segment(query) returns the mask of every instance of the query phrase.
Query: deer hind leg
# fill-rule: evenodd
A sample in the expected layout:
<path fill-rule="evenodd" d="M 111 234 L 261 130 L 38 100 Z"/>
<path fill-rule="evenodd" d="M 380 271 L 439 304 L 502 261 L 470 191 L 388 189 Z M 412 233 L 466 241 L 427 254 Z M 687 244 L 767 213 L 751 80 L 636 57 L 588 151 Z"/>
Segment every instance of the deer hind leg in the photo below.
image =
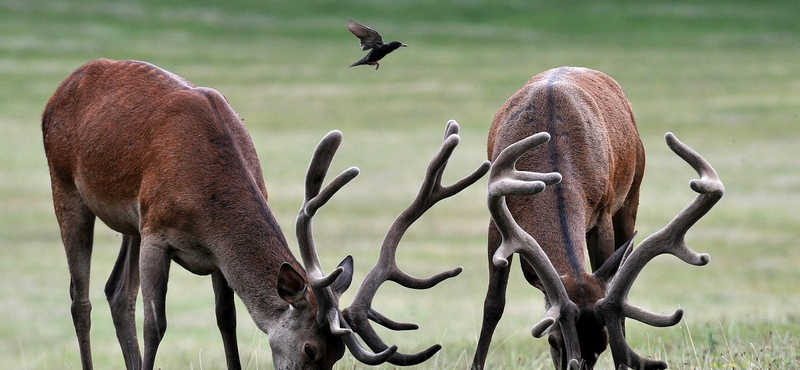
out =
<path fill-rule="evenodd" d="M 478 343 L 476 349 L 471 368 L 473 370 L 478 370 L 484 368 L 493 334 L 504 312 L 506 296 L 506 292 L 512 261 L 512 255 L 508 259 L 509 264 L 504 268 L 496 268 L 492 262 L 492 258 L 496 248 L 499 244 L 500 236 L 493 224 L 490 229 L 490 235 L 489 240 L 497 240 L 495 248 L 489 248 L 489 283 L 484 304 L 483 319 Z"/>
<path fill-rule="evenodd" d="M 126 369 L 131 370 L 141 368 L 141 355 L 137 336 L 135 316 L 136 301 L 139 289 L 139 258 L 140 236 L 123 235 L 120 252 L 111 274 L 105 286 L 105 293 L 108 300 L 113 321 L 125 361 Z"/>
<path fill-rule="evenodd" d="M 79 346 L 82 366 L 84 370 L 93 368 L 90 342 L 91 312 L 92 307 L 89 298 L 90 270 L 95 216 L 88 208 L 80 197 L 76 189 L 60 186 L 54 180 L 53 191 L 54 207 L 60 229 L 70 275 L 70 284 L 71 312 Z"/>
<path fill-rule="evenodd" d="M 228 282 L 219 270 L 212 274 L 212 282 L 215 295 L 217 326 L 218 325 L 222 338 L 226 355 L 227 367 L 230 370 L 240 370 L 241 368 L 236 332 L 236 314 L 233 290 L 229 287 Z"/>
<path fill-rule="evenodd" d="M 166 314 L 165 310 L 167 285 L 171 260 L 168 253 L 168 245 L 164 244 L 152 237 L 143 237 L 140 250 L 140 280 L 143 299 L 144 321 L 143 329 L 144 345 L 143 369 L 150 370 L 154 368 L 156 353 L 167 327 Z"/>

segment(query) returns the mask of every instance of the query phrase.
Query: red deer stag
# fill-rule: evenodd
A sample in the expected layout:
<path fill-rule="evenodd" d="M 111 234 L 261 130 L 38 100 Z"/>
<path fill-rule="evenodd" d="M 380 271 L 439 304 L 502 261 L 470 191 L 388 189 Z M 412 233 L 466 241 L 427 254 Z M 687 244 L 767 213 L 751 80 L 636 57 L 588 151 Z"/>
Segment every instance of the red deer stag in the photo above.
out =
<path fill-rule="evenodd" d="M 96 218 L 123 235 L 121 250 L 105 288 L 127 369 L 153 369 L 157 348 L 166 330 L 165 299 L 171 260 L 197 275 L 211 275 L 215 295 L 217 323 L 223 339 L 228 369 L 241 369 L 236 338 L 235 292 L 242 300 L 258 327 L 269 335 L 275 369 L 331 369 L 347 347 L 356 359 L 370 365 L 387 361 L 403 365 L 423 362 L 441 347 L 436 345 L 420 353 L 402 354 L 373 335 L 368 323 L 346 319 L 363 316 L 393 327 L 370 307 L 373 294 L 387 276 L 407 286 L 423 290 L 461 272 L 459 267 L 425 280 L 414 280 L 395 269 L 388 272 L 386 265 L 394 266 L 394 250 L 405 229 L 437 201 L 456 194 L 488 171 L 488 163 L 451 187 L 441 187 L 441 176 L 450 154 L 458 143 L 458 124 L 448 123 L 445 140 L 428 169 L 420 195 L 402 217 L 389 230 L 379 261 L 390 261 L 374 267 L 350 308 L 339 310 L 338 299 L 352 279 L 352 260 L 349 256 L 330 275 L 323 275 L 311 238 L 310 218 L 335 192 L 358 174 L 358 168 L 347 169 L 323 190 L 320 185 L 342 138 L 338 131 L 331 132 L 319 144 L 307 172 L 306 199 L 298 217 L 298 236 L 306 271 L 292 255 L 284 237 L 267 204 L 267 194 L 255 148 L 240 119 L 220 93 L 210 88 L 197 88 L 181 78 L 146 62 L 97 60 L 80 67 L 61 84 L 45 108 L 42 120 L 43 140 L 51 176 L 54 206 L 67 256 L 70 278 L 71 309 L 84 369 L 91 369 L 89 280 L 94 222 Z M 141 284 L 144 312 L 144 359 L 136 336 L 135 305 Z M 360 336 L 376 353 L 363 349 L 356 336 Z"/>
<path fill-rule="evenodd" d="M 472 368 L 483 369 L 493 332 L 503 312 L 512 253 L 520 253 L 524 276 L 530 283 L 545 293 L 547 313 L 531 332 L 536 338 L 548 333 L 555 369 L 592 369 L 600 354 L 610 345 L 616 368 L 665 369 L 667 363 L 641 358 L 625 342 L 624 317 L 660 327 L 678 324 L 683 314 L 680 309 L 670 316 L 656 315 L 627 303 L 627 296 L 635 278 L 649 260 L 662 253 L 670 253 L 693 265 L 705 265 L 710 257 L 692 252 L 683 242 L 685 233 L 723 196 L 724 189 L 715 172 L 703 158 L 668 134 L 667 144 L 700 174 L 701 179 L 692 181 L 691 188 L 701 194 L 665 228 L 649 237 L 631 252 L 640 183 L 644 166 L 644 154 L 630 108 L 618 84 L 600 72 L 577 68 L 560 68 L 537 75 L 505 103 L 496 116 L 489 134 L 488 152 L 493 163 L 488 192 L 488 205 L 492 219 L 489 234 L 489 259 L 490 281 L 484 308 L 483 324 Z M 588 254 L 593 274 L 587 273 L 583 254 Z M 537 151 L 528 151 L 548 141 L 552 134 L 553 140 Z M 542 192 L 546 185 L 554 185 L 552 191 Z"/>

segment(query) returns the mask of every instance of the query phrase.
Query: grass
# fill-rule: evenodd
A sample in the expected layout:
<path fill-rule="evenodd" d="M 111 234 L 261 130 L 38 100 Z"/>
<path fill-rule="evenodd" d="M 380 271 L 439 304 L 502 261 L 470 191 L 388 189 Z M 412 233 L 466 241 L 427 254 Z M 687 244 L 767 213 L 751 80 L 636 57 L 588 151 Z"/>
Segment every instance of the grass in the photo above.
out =
<path fill-rule="evenodd" d="M 648 155 L 638 226 L 642 238 L 667 223 L 693 196 L 686 184 L 695 174 L 663 145 L 663 133 L 670 130 L 713 163 L 726 185 L 727 195 L 687 236 L 694 250 L 711 253 L 712 264 L 696 269 L 669 257 L 658 258 L 644 271 L 631 294 L 632 301 L 657 311 L 686 310 L 684 321 L 674 328 L 655 329 L 632 323 L 628 334 L 635 350 L 668 361 L 671 369 L 800 369 L 800 272 L 800 250 L 793 245 L 800 235 L 800 166 L 795 156 L 800 142 L 796 127 L 800 117 L 800 25 L 795 21 L 800 8 L 797 2 L 607 1 L 588 3 L 565 1 L 427 2 L 416 0 L 385 2 L 358 1 L 212 1 L 0 0 L 0 354 L 5 369 L 80 368 L 69 311 L 68 276 L 52 207 L 39 127 L 41 110 L 59 82 L 82 63 L 98 57 L 147 60 L 201 85 L 219 89 L 244 119 L 261 157 L 273 211 L 288 235 L 301 200 L 304 170 L 314 146 L 329 129 L 341 129 L 346 137 L 332 168 L 360 167 L 363 173 L 320 212 L 314 225 L 322 260 L 329 269 L 348 253 L 356 256 L 356 284 L 373 264 L 384 230 L 415 194 L 426 164 L 438 145 L 446 120 L 455 119 L 462 124 L 462 141 L 449 164 L 446 182 L 468 173 L 485 158 L 485 135 L 496 109 L 533 74 L 562 65 L 580 65 L 605 71 L 621 84 L 631 102 Z M 480 325 L 486 281 L 484 181 L 432 209 L 406 235 L 398 258 L 413 274 L 426 275 L 458 265 L 465 267 L 464 274 L 430 291 L 412 292 L 388 285 L 380 291 L 375 304 L 390 317 L 421 324 L 418 333 L 385 333 L 404 350 L 415 351 L 440 341 L 445 350 L 418 369 L 463 369 L 469 366 Z M 225 359 L 213 320 L 213 301 L 209 279 L 173 268 L 168 297 L 169 327 L 156 364 L 163 369 L 222 368 Z M 546 341 L 529 338 L 530 326 L 542 315 L 542 295 L 528 286 L 515 267 L 509 292 L 509 305 L 494 340 L 490 362 L 493 368 L 550 368 Z M 117 252 L 118 235 L 99 226 L 93 262 L 93 348 L 96 368 L 119 368 L 122 359 L 101 290 Z M 379 29 L 386 38 L 410 44 L 388 57 L 379 70 L 345 67 L 363 55 L 343 24 L 351 18 Z M 243 361 L 252 369 L 272 368 L 267 342 L 241 306 L 239 335 Z M 336 368 L 366 368 L 347 355 Z M 605 353 L 600 368 L 612 368 L 609 354 Z"/>

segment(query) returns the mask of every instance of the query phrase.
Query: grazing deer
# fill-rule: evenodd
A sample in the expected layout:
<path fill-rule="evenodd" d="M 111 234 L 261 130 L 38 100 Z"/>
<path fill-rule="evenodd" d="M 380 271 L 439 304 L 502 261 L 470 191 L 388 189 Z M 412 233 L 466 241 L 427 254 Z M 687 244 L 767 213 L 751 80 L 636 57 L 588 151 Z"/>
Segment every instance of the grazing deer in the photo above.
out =
<path fill-rule="evenodd" d="M 601 353 L 610 345 L 616 368 L 665 369 L 667 363 L 642 358 L 626 345 L 623 318 L 630 318 L 659 327 L 678 324 L 683 314 L 680 309 L 670 316 L 656 315 L 628 303 L 627 296 L 638 273 L 656 255 L 670 253 L 693 265 L 705 265 L 710 257 L 693 252 L 683 242 L 685 234 L 723 195 L 724 188 L 713 169 L 703 158 L 667 133 L 667 144 L 700 174 L 701 179 L 692 181 L 691 188 L 701 194 L 665 228 L 649 237 L 636 249 L 632 249 L 639 190 L 644 167 L 644 153 L 629 105 L 617 83 L 605 74 L 587 69 L 565 67 L 548 71 L 534 77 L 504 104 L 496 116 L 489 134 L 488 151 L 493 163 L 488 186 L 488 205 L 492 220 L 489 232 L 489 287 L 485 301 L 483 323 L 472 369 L 483 369 L 493 332 L 503 312 L 512 253 L 519 253 L 525 280 L 545 293 L 547 311 L 544 318 L 531 330 L 536 338 L 548 333 L 555 369 L 592 369 Z M 592 273 L 587 273 L 584 254 L 589 256 Z M 549 141 L 548 145 L 534 151 L 530 150 Z M 554 188 L 543 192 L 547 184 Z"/>
<path fill-rule="evenodd" d="M 425 289 L 461 272 L 460 267 L 424 280 L 412 279 L 395 268 L 394 251 L 406 228 L 436 202 L 459 192 L 488 172 L 488 161 L 470 175 L 450 187 L 441 187 L 441 176 L 448 158 L 459 141 L 457 123 L 449 122 L 443 144 L 429 168 L 419 197 L 389 229 L 379 260 L 362 285 L 351 307 L 340 311 L 337 300 L 352 280 L 353 261 L 349 256 L 331 274 L 323 275 L 311 235 L 311 217 L 335 192 L 358 174 L 358 168 L 347 169 L 323 190 L 322 181 L 341 140 L 339 131 L 330 132 L 319 144 L 307 171 L 305 200 L 297 219 L 297 232 L 305 270 L 293 256 L 282 233 L 267 204 L 267 193 L 253 143 L 239 118 L 221 94 L 210 88 L 197 88 L 181 78 L 146 62 L 98 60 L 82 65 L 61 84 L 47 104 L 42 117 L 43 140 L 51 176 L 54 206 L 67 256 L 70 278 L 71 309 L 84 369 L 91 369 L 89 280 L 94 222 L 96 218 L 123 235 L 120 253 L 105 289 L 127 369 L 153 369 L 157 348 L 166 330 L 165 299 L 171 260 L 197 275 L 211 275 L 215 295 L 217 323 L 223 339 L 228 369 L 241 369 L 236 338 L 235 293 L 241 298 L 257 326 L 269 335 L 275 369 L 331 369 L 347 347 L 356 359 L 367 364 L 389 362 L 403 365 L 423 362 L 441 347 L 436 345 L 420 353 L 404 354 L 383 343 L 361 316 L 392 327 L 392 322 L 370 308 L 374 293 L 387 277 L 412 288 Z M 135 304 L 141 284 L 144 312 L 144 356 L 142 360 L 136 333 Z M 355 335 L 359 335 L 374 352 L 364 349 Z"/>

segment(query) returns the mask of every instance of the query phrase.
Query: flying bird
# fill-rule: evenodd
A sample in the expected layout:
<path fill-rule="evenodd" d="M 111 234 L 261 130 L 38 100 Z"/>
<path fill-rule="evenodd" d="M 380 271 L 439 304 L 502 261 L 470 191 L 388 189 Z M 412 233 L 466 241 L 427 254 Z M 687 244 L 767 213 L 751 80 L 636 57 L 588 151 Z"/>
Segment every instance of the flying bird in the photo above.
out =
<path fill-rule="evenodd" d="M 349 20 L 347 24 L 347 29 L 360 39 L 361 50 L 367 50 L 371 49 L 369 53 L 361 59 L 349 66 L 352 67 L 362 65 L 376 65 L 376 71 L 379 67 L 378 61 L 393 51 L 401 47 L 407 47 L 407 45 L 398 41 L 393 41 L 387 44 L 384 44 L 382 37 L 379 33 L 371 28 L 353 21 Z"/>

